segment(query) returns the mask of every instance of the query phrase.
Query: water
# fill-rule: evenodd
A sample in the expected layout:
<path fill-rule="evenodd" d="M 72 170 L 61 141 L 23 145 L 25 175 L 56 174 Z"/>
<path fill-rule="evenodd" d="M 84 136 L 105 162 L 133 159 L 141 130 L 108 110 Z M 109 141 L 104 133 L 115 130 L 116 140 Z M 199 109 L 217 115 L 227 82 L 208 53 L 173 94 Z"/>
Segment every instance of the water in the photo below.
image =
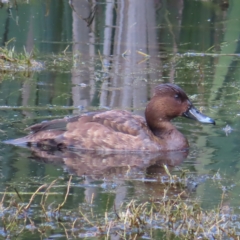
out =
<path fill-rule="evenodd" d="M 100 1 L 91 5 L 84 0 L 72 1 L 71 7 L 66 0 L 45 2 L 37 1 L 27 2 L 19 1 L 17 6 L 4 4 L 0 11 L 0 40 L 2 46 L 11 39 L 16 39 L 8 44 L 19 52 L 35 50 L 36 59 L 44 66 L 36 71 L 1 71 L 0 96 L 1 140 L 16 138 L 26 134 L 25 128 L 30 125 L 42 121 L 99 109 L 126 109 L 143 116 L 146 104 L 152 95 L 155 85 L 164 82 L 171 82 L 179 85 L 187 92 L 195 106 L 216 120 L 217 126 L 203 125 L 190 120 L 178 118 L 173 122 L 188 138 L 190 145 L 189 155 L 174 160 L 170 169 L 175 174 L 179 174 L 183 170 L 187 170 L 195 176 L 198 184 L 191 192 L 191 197 L 200 199 L 205 210 L 217 207 L 220 203 L 223 190 L 221 186 L 226 186 L 227 194 L 224 204 L 238 212 L 240 191 L 239 174 L 239 122 L 240 114 L 239 107 L 240 101 L 239 66 L 239 0 L 231 0 L 229 8 L 220 1 L 159 1 L 148 0 L 128 1 Z M 32 182 L 42 182 L 45 176 L 49 176 L 49 182 L 58 177 L 67 180 L 71 172 L 74 176 L 74 185 L 66 205 L 71 210 L 82 204 L 94 202 L 93 207 L 96 212 L 102 213 L 113 207 L 113 202 L 118 206 L 136 196 L 143 201 L 149 196 L 158 197 L 163 194 L 162 186 L 156 179 L 164 174 L 163 168 L 150 167 L 162 159 L 146 156 L 134 156 L 94 155 L 83 153 L 73 153 L 69 155 L 42 155 L 27 149 L 1 144 L 0 148 L 1 158 L 0 167 L 1 179 L 0 188 L 3 193 L 7 186 L 15 186 L 25 192 L 32 192 L 35 186 Z M 221 177 L 221 185 L 210 180 L 217 172 Z M 56 202 L 64 197 L 56 194 Z M 61 234 L 54 237 L 61 240 Z M 57 192 L 65 191 L 66 186 Z M 149 178 L 149 173 L 156 173 Z"/>

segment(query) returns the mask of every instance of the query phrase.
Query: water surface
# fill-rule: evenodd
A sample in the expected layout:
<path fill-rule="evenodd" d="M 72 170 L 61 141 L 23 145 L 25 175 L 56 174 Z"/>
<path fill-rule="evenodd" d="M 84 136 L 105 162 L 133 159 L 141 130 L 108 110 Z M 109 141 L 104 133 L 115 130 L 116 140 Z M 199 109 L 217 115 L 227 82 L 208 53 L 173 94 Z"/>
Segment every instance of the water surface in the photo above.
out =
<path fill-rule="evenodd" d="M 151 0 L 125 1 L 71 1 L 71 6 L 67 0 L 42 2 L 38 1 L 27 2 L 20 1 L 15 5 L 4 4 L 0 10 L 0 37 L 2 48 L 11 38 L 16 39 L 7 45 L 19 52 L 34 50 L 36 59 L 44 66 L 34 71 L 12 71 L 2 68 L 0 86 L 0 98 L 1 140 L 16 138 L 27 134 L 24 130 L 27 126 L 42 121 L 99 109 L 125 109 L 143 116 L 146 104 L 151 97 L 155 86 L 160 83 L 176 83 L 187 92 L 195 106 L 216 120 L 217 126 L 203 125 L 193 121 L 181 118 L 174 120 L 174 124 L 187 136 L 191 147 L 188 155 L 174 158 L 149 156 L 109 155 L 78 153 L 49 155 L 18 147 L 1 144 L 0 148 L 1 156 L 0 168 L 2 180 L 0 186 L 2 193 L 8 185 L 15 186 L 23 191 L 33 191 L 32 182 L 44 182 L 39 180 L 48 176 L 50 181 L 55 178 L 68 179 L 70 173 L 74 175 L 74 184 L 71 190 L 71 196 L 66 205 L 70 209 L 93 201 L 93 207 L 96 212 L 103 213 L 115 203 L 118 208 L 122 203 L 136 197 L 140 200 L 145 200 L 149 197 L 160 197 L 163 193 L 159 177 L 167 174 L 156 163 L 167 161 L 172 174 L 178 174 L 187 169 L 195 178 L 197 187 L 189 191 L 190 197 L 199 199 L 206 210 L 217 207 L 220 203 L 223 190 L 222 186 L 226 187 L 228 195 L 223 203 L 238 212 L 239 206 L 238 198 L 240 193 L 239 170 L 239 119 L 240 87 L 239 78 L 239 12 L 240 2 L 236 0 L 230 1 L 229 6 L 219 1 L 155 1 Z M 218 172 L 221 177 L 221 185 L 209 180 Z M 64 231 L 58 231 L 63 235 L 54 236 L 59 239 L 64 238 Z M 159 237 L 163 234 L 156 230 L 155 235 Z M 176 189 L 171 194 L 176 194 L 181 190 Z M 56 195 L 56 201 L 63 197 Z"/>

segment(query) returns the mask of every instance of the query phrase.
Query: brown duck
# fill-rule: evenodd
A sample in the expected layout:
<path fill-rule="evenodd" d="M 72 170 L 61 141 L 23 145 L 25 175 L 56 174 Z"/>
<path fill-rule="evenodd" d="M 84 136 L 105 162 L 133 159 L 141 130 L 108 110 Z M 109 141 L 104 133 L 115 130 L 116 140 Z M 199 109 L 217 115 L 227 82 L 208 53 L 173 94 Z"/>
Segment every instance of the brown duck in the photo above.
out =
<path fill-rule="evenodd" d="M 107 151 L 151 151 L 149 152 L 163 151 L 182 150 L 189 147 L 186 137 L 180 132 L 176 128 L 170 121 L 175 117 L 182 116 L 196 120 L 202 123 L 216 124 L 214 120 L 198 111 L 193 105 L 183 90 L 179 86 L 172 84 L 160 84 L 155 89 L 155 94 L 147 105 L 145 112 L 145 118 L 133 114 L 127 111 L 121 110 L 113 110 L 102 112 L 87 113 L 79 116 L 53 120 L 36 124 L 26 129 L 32 132 L 24 137 L 18 139 L 5 141 L 5 143 L 17 145 L 27 144 L 31 145 L 55 147 L 59 149 L 66 148 Z"/>

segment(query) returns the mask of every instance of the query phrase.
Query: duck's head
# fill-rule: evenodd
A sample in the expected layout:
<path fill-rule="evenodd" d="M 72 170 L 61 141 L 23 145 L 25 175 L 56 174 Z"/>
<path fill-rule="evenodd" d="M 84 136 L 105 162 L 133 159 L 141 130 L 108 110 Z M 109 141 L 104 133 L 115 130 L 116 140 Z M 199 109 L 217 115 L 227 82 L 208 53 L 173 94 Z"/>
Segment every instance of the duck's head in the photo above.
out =
<path fill-rule="evenodd" d="M 164 121 L 165 122 L 170 121 L 170 120 L 179 116 L 183 116 L 187 118 L 193 119 L 203 123 L 215 124 L 215 121 L 211 118 L 203 114 L 195 108 L 184 91 L 178 86 L 173 84 L 167 83 L 169 84 L 162 84 L 158 85 L 155 89 L 155 93 L 153 97 L 147 105 L 145 113 L 147 122 L 150 128 L 159 128 L 159 124 Z"/>

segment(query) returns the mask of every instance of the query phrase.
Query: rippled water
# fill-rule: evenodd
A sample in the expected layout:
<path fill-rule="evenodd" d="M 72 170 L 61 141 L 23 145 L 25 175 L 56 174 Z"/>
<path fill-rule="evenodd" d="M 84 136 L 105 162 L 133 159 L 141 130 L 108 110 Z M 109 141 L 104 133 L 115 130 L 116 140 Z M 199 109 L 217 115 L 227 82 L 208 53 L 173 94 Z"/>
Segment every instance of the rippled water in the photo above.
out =
<path fill-rule="evenodd" d="M 74 183 L 67 205 L 70 209 L 86 202 L 94 201 L 95 212 L 103 213 L 108 208 L 112 208 L 114 201 L 117 207 L 122 203 L 135 197 L 144 201 L 149 196 L 158 197 L 162 195 L 162 186 L 157 179 L 166 173 L 156 163 L 167 161 L 173 174 L 178 174 L 187 169 L 194 177 L 195 186 L 189 187 L 190 196 L 199 198 L 204 208 L 209 209 L 219 206 L 224 186 L 227 190 L 227 196 L 223 203 L 238 212 L 240 191 L 239 172 L 239 120 L 240 116 L 239 51 L 239 0 L 232 0 L 228 6 L 219 1 L 155 1 L 151 0 L 125 1 L 100 1 L 91 5 L 86 1 L 72 1 L 72 7 L 66 0 L 56 2 L 52 1 L 44 3 L 39 1 L 25 2 L 18 2 L 18 6 L 4 4 L 0 10 L 0 38 L 2 45 L 11 39 L 16 38 L 8 46 L 19 52 L 34 50 L 36 59 L 42 66 L 34 71 L 13 71 L 2 68 L 0 86 L 0 96 L 1 140 L 16 138 L 27 134 L 24 130 L 27 126 L 42 121 L 99 109 L 127 109 L 136 114 L 143 115 L 146 104 L 152 95 L 155 85 L 164 82 L 171 82 L 179 85 L 187 92 L 195 106 L 216 120 L 216 126 L 203 125 L 190 120 L 179 118 L 173 122 L 187 137 L 191 146 L 188 156 L 166 157 L 147 156 L 86 154 L 87 153 L 53 154 L 34 152 L 30 149 L 0 144 L 1 160 L 0 164 L 1 180 L 0 186 L 2 193 L 8 185 L 12 185 L 24 191 L 33 191 L 32 182 L 38 182 L 47 175 L 50 180 L 59 177 L 67 179 L 70 172 L 74 175 Z M 209 180 L 217 173 L 221 176 L 221 186 Z M 172 194 L 179 193 L 177 188 Z M 159 238 L 161 233 L 155 232 Z M 57 195 L 56 199 L 64 197 Z"/>

